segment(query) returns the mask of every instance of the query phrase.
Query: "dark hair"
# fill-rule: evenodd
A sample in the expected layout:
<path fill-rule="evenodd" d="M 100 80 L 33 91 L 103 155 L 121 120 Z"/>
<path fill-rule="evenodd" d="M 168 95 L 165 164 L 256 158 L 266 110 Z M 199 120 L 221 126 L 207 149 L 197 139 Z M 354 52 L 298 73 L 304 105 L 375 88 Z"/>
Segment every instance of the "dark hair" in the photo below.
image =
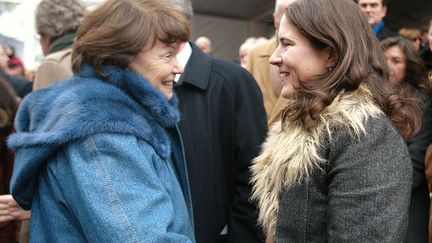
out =
<path fill-rule="evenodd" d="M 14 153 L 7 148 L 7 137 L 14 131 L 13 127 L 13 123 L 15 115 L 17 108 L 17 97 L 11 86 L 8 81 L 0 77 L 0 173 L 0 194 L 9 193 L 10 179 L 12 175 L 13 162 L 14 158 Z"/>
<path fill-rule="evenodd" d="M 99 7 L 85 16 L 77 32 L 72 55 L 73 72 L 78 72 L 83 62 L 88 62 L 92 64 L 98 74 L 102 79 L 107 75 L 102 72 L 103 65 L 113 65 L 123 68 L 127 68 L 129 64 L 137 54 L 146 44 L 151 43 L 153 47 L 157 40 L 169 44 L 177 42 L 186 42 L 189 38 L 190 32 L 190 28 L 186 19 L 183 14 L 165 2 L 157 0 L 107 0 Z"/>
<path fill-rule="evenodd" d="M 391 47 L 396 46 L 400 48 L 404 55 L 406 60 L 406 67 L 404 79 L 400 85 L 402 89 L 406 89 L 413 88 L 424 92 L 430 95 L 432 90 L 431 83 L 427 82 L 426 75 L 426 70 L 423 61 L 409 40 L 403 37 L 397 36 L 399 37 L 390 37 L 385 39 L 381 41 L 381 45 L 384 51 Z"/>
<path fill-rule="evenodd" d="M 0 129 L 2 129 L 13 124 L 13 121 L 16 113 L 17 107 L 17 101 L 16 97 L 17 97 L 11 86 L 6 80 L 1 77 L 0 78 Z"/>
<path fill-rule="evenodd" d="M 308 119 L 316 120 L 323 109 L 332 103 L 336 96 L 344 92 L 352 92 L 359 89 L 360 85 L 365 85 L 371 93 L 373 98 L 382 111 L 388 115 L 399 128 L 402 134 L 407 138 L 413 135 L 419 129 L 421 116 L 419 104 L 398 96 L 388 80 L 388 71 L 384 54 L 364 14 L 353 1 L 339 0 L 299 0 L 288 6 L 285 16 L 311 43 L 317 50 L 329 47 L 337 58 L 336 64 L 333 69 L 324 75 L 316 77 L 312 82 L 300 82 L 292 84 L 298 92 L 293 102 L 286 107 L 282 114 L 282 122 L 300 120 L 305 126 Z"/>

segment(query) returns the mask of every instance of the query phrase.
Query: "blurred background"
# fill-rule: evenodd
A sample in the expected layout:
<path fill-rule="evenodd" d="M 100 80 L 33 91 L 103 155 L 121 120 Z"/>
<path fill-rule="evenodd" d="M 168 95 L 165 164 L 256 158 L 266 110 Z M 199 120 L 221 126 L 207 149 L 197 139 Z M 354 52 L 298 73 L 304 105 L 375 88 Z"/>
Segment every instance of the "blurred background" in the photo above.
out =
<path fill-rule="evenodd" d="M 195 14 L 193 19 L 192 40 L 199 36 L 206 36 L 211 39 L 214 51 L 213 55 L 224 58 L 238 60 L 238 47 L 249 37 L 271 37 L 273 33 L 272 15 L 274 6 L 274 0 L 192 0 Z M 35 30 L 34 15 L 35 8 L 40 0 L 0 0 L 0 43 L 15 46 L 17 56 L 22 57 L 26 67 L 31 68 L 38 65 L 43 56 Z M 385 19 L 386 26 L 395 31 L 403 27 L 413 27 L 421 29 L 425 29 L 432 16 L 432 0 L 389 0 L 387 17 Z M 82 2 L 90 9 L 95 7 L 101 0 L 83 0 Z"/>

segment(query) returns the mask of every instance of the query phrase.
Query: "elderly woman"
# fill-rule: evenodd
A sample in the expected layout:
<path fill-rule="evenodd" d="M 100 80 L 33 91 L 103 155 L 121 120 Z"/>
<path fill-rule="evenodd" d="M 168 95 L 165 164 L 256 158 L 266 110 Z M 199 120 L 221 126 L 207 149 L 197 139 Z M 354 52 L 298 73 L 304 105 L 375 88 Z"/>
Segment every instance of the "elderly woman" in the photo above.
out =
<path fill-rule="evenodd" d="M 80 0 L 42 0 L 38 5 L 36 11 L 36 26 L 37 32 L 40 36 L 40 42 L 45 58 L 37 69 L 35 75 L 35 79 L 33 83 L 33 89 L 37 89 L 44 88 L 55 81 L 61 80 L 65 78 L 73 75 L 71 59 L 72 47 L 76 31 L 83 17 L 84 12 L 84 8 L 81 4 Z"/>
<path fill-rule="evenodd" d="M 281 20 L 278 33 L 278 46 L 269 61 L 278 67 L 282 84 L 281 96 L 290 99 L 282 114 L 281 123 L 276 123 L 271 129 L 260 156 L 255 159 L 252 168 L 253 174 L 254 198 L 258 200 L 260 208 L 259 219 L 269 239 L 279 242 L 401 242 L 404 238 L 408 220 L 412 175 L 412 166 L 406 144 L 401 134 L 407 139 L 418 131 L 421 115 L 419 104 L 398 96 L 389 84 L 384 54 L 365 17 L 354 1 L 338 0 L 299 0 L 289 5 Z"/>
<path fill-rule="evenodd" d="M 23 208 L 32 210 L 30 241 L 35 242 L 195 242 L 193 232 L 191 202 L 182 147 L 177 127 L 179 116 L 176 106 L 177 100 L 173 92 L 173 79 L 182 69 L 176 58 L 181 43 L 187 41 L 190 33 L 188 22 L 182 14 L 167 4 L 158 0 L 108 0 L 85 17 L 77 32 L 72 58 L 75 75 L 68 79 L 32 93 L 22 103 L 17 115 L 15 126 L 17 132 L 9 137 L 9 146 L 17 151 L 11 187 L 13 197 Z"/>
<path fill-rule="evenodd" d="M 399 37 L 394 37 L 383 40 L 381 43 L 385 53 L 390 72 L 390 80 L 401 95 L 421 100 L 424 108 L 422 124 L 420 131 L 411 139 L 407 141 L 413 167 L 413 179 L 410 208 L 409 221 L 405 242 L 428 242 L 428 227 L 429 205 L 430 201 L 427 181 L 425 175 L 425 168 L 424 161 L 427 148 L 432 141 L 432 110 L 430 96 L 432 90 L 429 82 L 426 81 L 426 72 L 422 61 L 418 53 L 412 45 L 409 40 Z"/>

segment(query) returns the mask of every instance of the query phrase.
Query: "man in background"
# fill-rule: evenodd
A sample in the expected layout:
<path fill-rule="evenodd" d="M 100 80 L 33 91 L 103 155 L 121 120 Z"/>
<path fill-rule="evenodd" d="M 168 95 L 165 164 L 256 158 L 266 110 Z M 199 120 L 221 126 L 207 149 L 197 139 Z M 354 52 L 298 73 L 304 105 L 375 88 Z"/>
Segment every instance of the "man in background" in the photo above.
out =
<path fill-rule="evenodd" d="M 357 2 L 361 9 L 365 14 L 369 23 L 373 29 L 378 39 L 382 40 L 388 37 L 396 36 L 398 34 L 385 27 L 383 18 L 386 16 L 387 10 L 387 0 L 358 0 Z"/>
<path fill-rule="evenodd" d="M 180 129 L 185 148 L 187 165 L 192 198 L 195 234 L 198 243 L 212 243 L 225 242 L 246 243 L 263 242 L 261 231 L 257 225 L 257 210 L 255 205 L 249 201 L 251 190 L 249 183 L 250 179 L 249 167 L 253 158 L 257 156 L 266 134 L 266 119 L 260 92 L 255 80 L 246 70 L 232 62 L 219 59 L 204 53 L 194 44 L 187 41 L 177 57 L 180 63 L 184 67 L 184 71 L 174 88 L 179 100 L 181 114 Z M 191 22 L 193 12 L 190 0 L 167 0 L 174 6 L 178 7 Z"/>
<path fill-rule="evenodd" d="M 205 53 L 211 55 L 213 51 L 212 43 L 208 37 L 204 36 L 199 36 L 195 41 L 196 46 L 197 46 Z"/>
<path fill-rule="evenodd" d="M 55 81 L 62 80 L 73 75 L 71 59 L 72 53 L 72 47 L 76 31 L 84 15 L 84 7 L 79 0 L 42 0 L 38 5 L 36 11 L 36 27 L 37 31 L 40 36 L 40 42 L 43 52 L 46 56 L 36 71 L 33 85 L 33 89 L 39 89 L 44 88 L 51 84 Z"/>

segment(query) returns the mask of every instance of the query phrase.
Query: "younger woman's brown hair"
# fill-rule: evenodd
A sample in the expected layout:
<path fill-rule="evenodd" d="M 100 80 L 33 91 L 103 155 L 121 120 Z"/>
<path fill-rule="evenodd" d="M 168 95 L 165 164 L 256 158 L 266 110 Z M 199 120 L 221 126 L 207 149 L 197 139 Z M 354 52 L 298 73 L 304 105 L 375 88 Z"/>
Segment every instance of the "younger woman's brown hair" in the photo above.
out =
<path fill-rule="evenodd" d="M 421 110 L 418 102 L 400 97 L 395 91 L 388 80 L 388 71 L 384 54 L 364 14 L 353 1 L 341 0 L 328 1 L 324 4 L 319 0 L 299 0 L 288 6 L 285 16 L 311 43 L 314 48 L 319 49 L 330 47 L 337 59 L 335 66 L 325 75 L 317 77 L 313 80 L 292 84 L 297 91 L 295 99 L 285 109 L 282 114 L 282 122 L 288 122 L 300 119 L 305 125 L 307 120 L 316 120 L 323 109 L 332 103 L 336 96 L 342 92 L 352 92 L 356 90 L 363 84 L 369 89 L 376 103 L 392 120 L 397 126 L 405 138 L 413 136 L 419 129 L 421 122 Z"/>

